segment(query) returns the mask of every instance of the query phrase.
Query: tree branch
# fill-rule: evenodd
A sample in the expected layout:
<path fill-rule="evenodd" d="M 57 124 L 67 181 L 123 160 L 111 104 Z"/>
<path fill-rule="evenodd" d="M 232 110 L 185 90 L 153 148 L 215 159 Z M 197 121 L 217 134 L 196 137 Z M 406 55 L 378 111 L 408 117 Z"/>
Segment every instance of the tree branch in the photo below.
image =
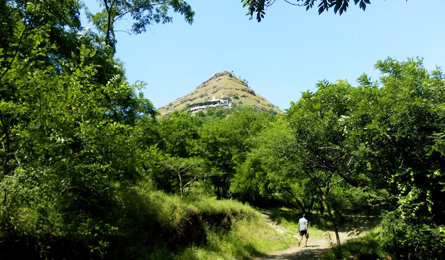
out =
<path fill-rule="evenodd" d="M 293 191 L 290 191 L 288 187 L 286 187 L 282 188 L 282 189 L 287 192 L 294 198 L 295 198 L 296 201 L 299 206 L 300 206 L 304 213 L 306 212 L 306 209 L 303 202 L 300 201 L 292 192 Z"/>
<path fill-rule="evenodd" d="M 293 3 L 287 0 L 284 0 L 285 2 L 291 5 L 302 7 L 305 5 L 303 4 L 301 4 Z"/>
<path fill-rule="evenodd" d="M 185 184 L 183 187 L 184 188 L 188 185 L 197 180 L 199 178 L 196 176 L 194 176 L 194 178 Z"/>
<path fill-rule="evenodd" d="M 343 178 L 346 182 L 354 187 L 358 188 L 360 186 L 359 182 L 354 179 L 347 174 L 345 173 L 337 172 L 338 175 Z"/>
<path fill-rule="evenodd" d="M 14 54 L 11 60 L 7 66 L 6 70 L 4 71 L 0 77 L 0 82 L 9 70 L 11 67 L 13 63 L 19 52 L 20 47 L 23 41 L 25 34 L 28 30 L 29 29 L 28 26 L 30 25 L 25 22 L 25 28 L 22 33 L 19 39 L 19 41 L 16 48 L 14 52 Z M 34 5 L 34 12 L 36 11 L 36 7 Z"/>

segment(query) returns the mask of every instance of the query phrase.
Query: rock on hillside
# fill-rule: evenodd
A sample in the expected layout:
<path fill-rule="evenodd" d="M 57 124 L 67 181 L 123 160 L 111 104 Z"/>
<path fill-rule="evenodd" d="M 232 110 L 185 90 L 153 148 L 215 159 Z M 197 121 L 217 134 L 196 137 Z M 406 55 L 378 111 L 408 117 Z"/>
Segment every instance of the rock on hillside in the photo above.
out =
<path fill-rule="evenodd" d="M 169 104 L 158 109 L 158 111 L 161 117 L 167 116 L 175 110 L 188 110 L 188 107 L 193 104 L 211 101 L 214 96 L 217 100 L 222 97 L 230 97 L 236 105 L 248 105 L 255 106 L 261 110 L 266 110 L 275 113 L 283 113 L 279 108 L 268 101 L 268 100 L 261 96 L 248 86 L 246 82 L 235 76 L 232 73 L 225 71 L 216 74 L 212 77 L 198 86 L 195 90 L 184 96 L 177 99 Z"/>

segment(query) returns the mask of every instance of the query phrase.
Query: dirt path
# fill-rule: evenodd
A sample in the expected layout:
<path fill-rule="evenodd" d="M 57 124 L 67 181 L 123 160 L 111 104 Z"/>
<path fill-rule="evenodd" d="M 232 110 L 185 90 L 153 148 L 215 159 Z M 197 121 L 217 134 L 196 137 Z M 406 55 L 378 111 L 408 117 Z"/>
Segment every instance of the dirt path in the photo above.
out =
<path fill-rule="evenodd" d="M 296 244 L 285 250 L 270 253 L 266 255 L 262 255 L 250 259 L 253 260 L 261 260 L 265 259 L 272 260 L 302 260 L 317 259 L 321 258 L 322 254 L 330 249 L 330 242 L 328 239 L 329 235 L 335 243 L 335 232 L 326 232 L 326 238 L 315 238 L 309 237 L 307 247 L 299 247 L 298 245 L 299 237 L 295 236 Z M 267 220 L 270 226 L 272 226 L 277 232 L 282 233 L 288 232 L 285 228 L 271 221 L 267 214 L 262 214 Z M 359 236 L 350 236 L 345 232 L 340 232 L 340 241 L 343 243 L 350 239 L 358 238 Z M 302 244 L 304 244 L 305 239 L 303 239 Z"/>

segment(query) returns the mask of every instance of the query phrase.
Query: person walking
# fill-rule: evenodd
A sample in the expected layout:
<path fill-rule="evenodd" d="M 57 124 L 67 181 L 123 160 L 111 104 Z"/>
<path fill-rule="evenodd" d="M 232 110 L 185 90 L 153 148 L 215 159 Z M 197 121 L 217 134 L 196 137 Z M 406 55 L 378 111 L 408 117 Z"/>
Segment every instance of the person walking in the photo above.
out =
<path fill-rule="evenodd" d="M 305 247 L 307 246 L 308 236 L 309 238 L 308 231 L 308 221 L 305 217 L 305 214 L 303 214 L 302 218 L 299 219 L 299 224 L 298 224 L 300 236 L 301 236 L 300 240 L 298 244 L 299 247 L 300 245 L 302 240 L 304 236 L 306 236 L 306 240 Z"/>

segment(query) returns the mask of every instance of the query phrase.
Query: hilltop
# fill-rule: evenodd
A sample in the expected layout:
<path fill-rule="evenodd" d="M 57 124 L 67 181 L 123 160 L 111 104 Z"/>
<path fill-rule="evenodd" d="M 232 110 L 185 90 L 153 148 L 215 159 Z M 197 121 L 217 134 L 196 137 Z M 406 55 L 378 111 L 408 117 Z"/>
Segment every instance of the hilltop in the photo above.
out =
<path fill-rule="evenodd" d="M 261 110 L 266 110 L 272 113 L 283 113 L 279 108 L 257 93 L 253 89 L 248 86 L 247 82 L 226 71 L 217 73 L 209 79 L 198 86 L 195 90 L 184 96 L 179 98 L 165 106 L 159 108 L 158 111 L 161 117 L 168 115 L 176 110 L 187 110 L 190 105 L 203 102 L 210 101 L 214 96 L 217 100 L 222 97 L 230 97 L 236 105 L 248 105 L 255 106 Z"/>

